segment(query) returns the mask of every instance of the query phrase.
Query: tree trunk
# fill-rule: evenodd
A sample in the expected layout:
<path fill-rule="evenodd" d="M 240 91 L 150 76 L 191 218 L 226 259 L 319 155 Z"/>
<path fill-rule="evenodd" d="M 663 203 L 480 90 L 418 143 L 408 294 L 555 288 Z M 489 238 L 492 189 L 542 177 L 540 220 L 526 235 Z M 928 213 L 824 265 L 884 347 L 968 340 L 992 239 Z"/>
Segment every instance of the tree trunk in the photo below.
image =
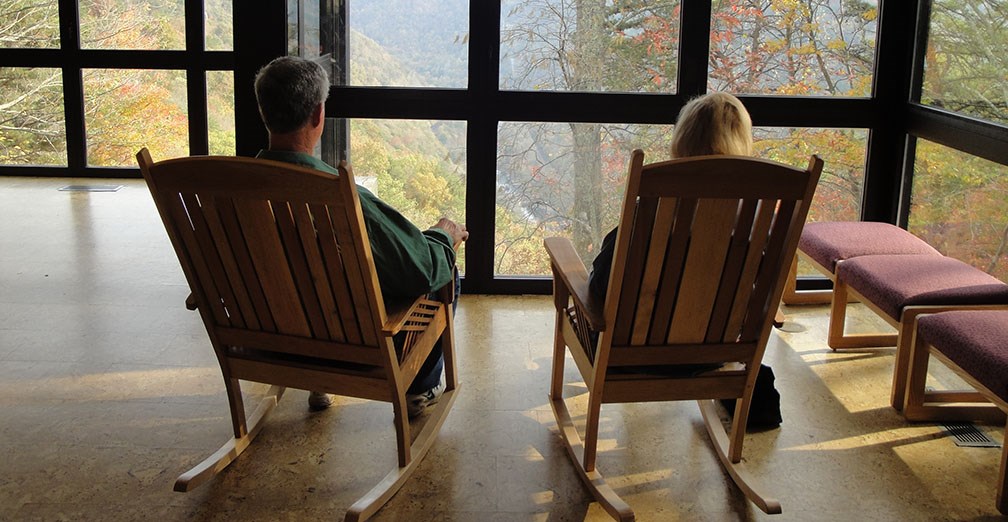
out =
<path fill-rule="evenodd" d="M 589 246 L 597 243 L 604 233 L 601 228 L 599 205 L 601 200 L 601 152 L 600 125 L 588 123 L 571 124 L 575 156 L 574 169 L 574 198 L 572 212 L 573 231 L 572 240 L 577 251 L 586 259 L 590 259 L 597 250 L 589 253 Z M 570 90 L 588 92 L 599 91 L 606 52 L 605 0 L 576 0 L 576 28 L 573 40 L 569 84 Z"/>

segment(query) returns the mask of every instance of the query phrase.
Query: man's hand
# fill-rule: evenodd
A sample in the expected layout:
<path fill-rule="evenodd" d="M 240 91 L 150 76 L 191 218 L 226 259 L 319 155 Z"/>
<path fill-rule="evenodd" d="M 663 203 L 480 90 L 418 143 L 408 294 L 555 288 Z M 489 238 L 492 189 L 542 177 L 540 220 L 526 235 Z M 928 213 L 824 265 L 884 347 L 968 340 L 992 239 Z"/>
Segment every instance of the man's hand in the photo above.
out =
<path fill-rule="evenodd" d="M 451 237 L 454 249 L 458 249 L 458 248 L 462 242 L 468 240 L 469 234 L 465 226 L 456 223 L 446 218 L 442 217 L 430 228 L 439 228 L 443 230 Z"/>

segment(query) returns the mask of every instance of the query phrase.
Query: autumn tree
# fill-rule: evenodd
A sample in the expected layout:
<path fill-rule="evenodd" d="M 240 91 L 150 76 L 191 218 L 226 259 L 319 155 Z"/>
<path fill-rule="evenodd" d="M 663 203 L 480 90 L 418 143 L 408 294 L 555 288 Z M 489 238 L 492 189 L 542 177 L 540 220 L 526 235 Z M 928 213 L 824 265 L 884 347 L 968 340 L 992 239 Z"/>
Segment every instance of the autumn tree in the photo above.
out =
<path fill-rule="evenodd" d="M 736 93 L 799 96 L 866 97 L 870 95 L 874 61 L 877 2 L 813 0 L 721 0 L 713 2 L 709 83 L 711 90 L 723 90 Z M 756 129 L 756 155 L 794 165 L 804 165 L 811 153 L 824 158 L 825 167 L 810 214 L 809 220 L 855 220 L 860 218 L 867 138 L 867 132 L 857 129 Z"/>
<path fill-rule="evenodd" d="M 663 92 L 674 88 L 678 34 L 678 2 L 579 0 L 526 0 L 509 5 L 502 29 L 502 88 L 589 92 L 617 91 L 636 92 Z M 621 196 L 623 163 L 614 177 L 606 170 L 630 151 L 612 145 L 612 140 L 629 138 L 639 146 L 649 148 L 661 141 L 654 127 L 632 125 L 508 123 L 501 126 L 499 138 L 498 176 L 503 187 L 498 200 L 517 220 L 526 219 L 534 221 L 524 226 L 498 226 L 497 271 L 507 273 L 546 273 L 547 267 L 541 254 L 534 265 L 518 265 L 502 257 L 527 247 L 517 248 L 518 241 L 538 247 L 544 234 L 569 234 L 577 250 L 587 258 L 595 251 L 602 236 L 615 225 Z M 654 151 L 662 160 L 668 156 L 663 146 Z M 524 235 L 507 236 L 507 229 Z"/>
<path fill-rule="evenodd" d="M 66 165 L 65 130 L 63 112 L 62 79 L 60 70 L 55 68 L 28 68 L 0 67 L 0 164 L 18 165 L 33 164 Z M 57 15 L 57 5 L 55 1 L 46 2 L 37 0 L 14 0 L 0 4 L 0 47 L 45 48 L 59 46 Z"/>

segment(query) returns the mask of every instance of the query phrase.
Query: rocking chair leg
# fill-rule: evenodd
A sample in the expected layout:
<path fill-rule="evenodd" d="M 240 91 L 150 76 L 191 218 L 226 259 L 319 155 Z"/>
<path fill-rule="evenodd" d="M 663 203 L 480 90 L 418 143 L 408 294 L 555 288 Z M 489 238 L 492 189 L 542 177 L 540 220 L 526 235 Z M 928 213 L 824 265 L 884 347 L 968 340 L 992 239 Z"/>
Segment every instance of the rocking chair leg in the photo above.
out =
<path fill-rule="evenodd" d="M 780 514 L 783 510 L 778 500 L 766 496 L 757 491 L 753 484 L 755 480 L 741 462 L 733 462 L 729 457 L 729 437 L 725 430 L 713 400 L 702 400 L 698 402 L 705 425 L 714 445 L 716 451 L 721 462 L 735 483 L 748 499 L 758 506 L 761 510 L 768 514 Z M 744 429 L 737 426 L 733 429 Z"/>
<path fill-rule="evenodd" d="M 446 390 L 425 421 L 409 448 L 411 456 L 405 464 L 392 470 L 375 486 L 351 506 L 344 518 L 345 522 L 360 522 L 368 519 L 376 513 L 403 485 L 416 469 L 419 463 L 431 447 L 444 422 L 451 407 L 456 398 L 457 388 Z"/>
<path fill-rule="evenodd" d="M 247 434 L 234 438 L 228 441 L 218 450 L 196 466 L 183 474 L 175 481 L 174 490 L 178 492 L 188 492 L 212 478 L 218 473 L 224 469 L 246 449 L 262 428 L 266 417 L 276 405 L 284 392 L 286 388 L 274 385 L 270 387 L 267 393 L 251 416 Z M 241 423 L 235 420 L 236 425 Z"/>
<path fill-rule="evenodd" d="M 610 516 L 617 520 L 626 522 L 635 520 L 635 514 L 627 503 L 621 499 L 615 491 L 610 487 L 597 469 L 587 471 L 583 460 L 584 446 L 562 397 L 555 397 L 550 402 L 565 446 L 580 477 L 594 497 Z"/>

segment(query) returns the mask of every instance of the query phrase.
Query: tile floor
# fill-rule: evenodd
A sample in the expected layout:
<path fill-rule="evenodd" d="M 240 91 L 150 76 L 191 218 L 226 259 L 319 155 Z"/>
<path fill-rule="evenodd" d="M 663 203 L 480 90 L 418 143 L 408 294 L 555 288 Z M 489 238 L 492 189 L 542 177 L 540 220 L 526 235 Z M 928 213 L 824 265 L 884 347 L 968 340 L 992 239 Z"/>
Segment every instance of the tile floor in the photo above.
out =
<path fill-rule="evenodd" d="M 230 438 L 230 427 L 220 374 L 198 317 L 182 305 L 188 290 L 145 187 L 138 180 L 94 182 L 125 185 L 115 193 L 59 192 L 59 188 L 82 180 L 0 178 L 0 401 L 0 520 L 306 520 L 341 518 L 346 508 L 395 465 L 390 406 L 345 399 L 326 412 L 308 413 L 305 391 L 289 390 L 251 449 L 214 481 L 188 494 L 172 492 L 174 479 Z M 938 425 L 908 425 L 887 404 L 892 348 L 832 353 L 825 344 L 826 307 L 792 308 L 786 328 L 772 337 L 766 359 L 775 369 L 785 422 L 780 429 L 749 435 L 744 456 L 783 504 L 784 514 L 769 518 L 744 499 L 720 468 L 694 403 L 604 406 L 598 467 L 643 520 L 999 520 L 993 503 L 1000 449 L 957 448 Z M 562 521 L 607 519 L 582 486 L 561 445 L 546 399 L 553 324 L 548 296 L 462 296 L 457 316 L 461 393 L 435 445 L 411 481 L 375 516 L 376 521 Z M 1001 428 L 983 427 L 991 437 L 1001 442 Z M 862 329 L 878 323 L 862 311 Z M 262 393 L 262 385 L 248 385 L 247 394 Z M 576 416 L 585 396 L 572 400 Z M 580 392 L 571 375 L 569 395 Z M 951 378 L 939 372 L 939 387 Z"/>

